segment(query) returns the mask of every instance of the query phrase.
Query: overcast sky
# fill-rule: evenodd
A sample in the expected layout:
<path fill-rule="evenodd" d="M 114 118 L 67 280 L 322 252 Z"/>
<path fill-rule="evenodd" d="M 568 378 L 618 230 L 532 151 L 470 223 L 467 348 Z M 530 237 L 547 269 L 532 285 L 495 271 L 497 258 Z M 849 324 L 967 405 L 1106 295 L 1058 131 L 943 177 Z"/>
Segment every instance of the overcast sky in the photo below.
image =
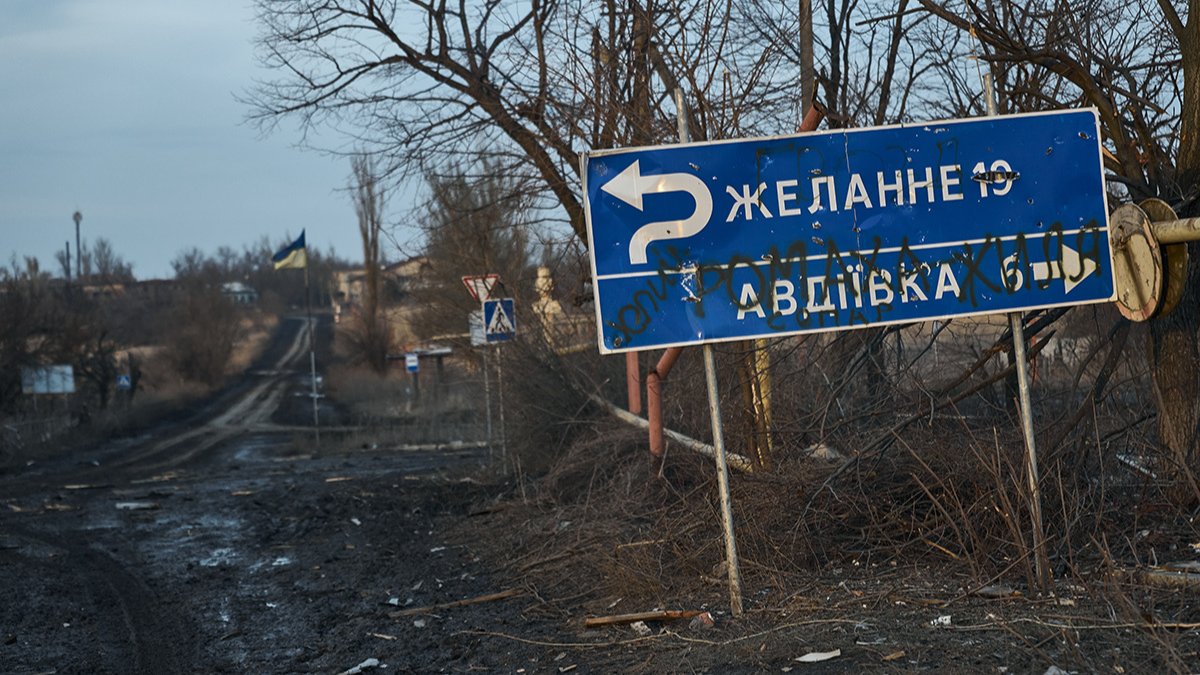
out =
<path fill-rule="evenodd" d="M 264 138 L 243 120 L 248 110 L 234 99 L 267 74 L 257 67 L 252 40 L 256 32 L 250 0 L 3 0 L 0 10 L 0 246 L 4 266 L 12 255 L 38 257 L 44 270 L 60 273 L 54 255 L 69 239 L 74 252 L 73 212 L 81 210 L 83 239 L 108 238 L 140 279 L 172 276 L 170 261 L 184 248 L 195 246 L 210 253 L 223 244 L 240 249 L 266 235 L 274 242 L 306 228 L 309 247 L 333 247 L 342 258 L 361 259 L 353 207 L 343 191 L 350 170 L 348 161 L 293 147 L 300 134 L 290 125 Z M 393 202 L 391 211 L 405 208 Z"/>

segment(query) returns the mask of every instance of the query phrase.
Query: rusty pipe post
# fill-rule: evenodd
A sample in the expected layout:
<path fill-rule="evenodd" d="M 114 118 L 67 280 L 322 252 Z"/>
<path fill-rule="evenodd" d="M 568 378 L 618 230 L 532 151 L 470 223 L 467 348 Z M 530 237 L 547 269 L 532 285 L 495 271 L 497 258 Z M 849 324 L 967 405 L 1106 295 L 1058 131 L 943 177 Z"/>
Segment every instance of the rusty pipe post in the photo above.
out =
<path fill-rule="evenodd" d="M 650 425 L 649 430 L 649 442 L 651 454 L 656 457 L 661 457 L 665 449 L 664 432 L 664 425 L 662 413 L 662 380 L 665 379 L 682 353 L 682 347 L 673 347 L 666 350 L 654 368 L 648 372 L 646 377 L 647 387 L 647 419 Z"/>
<path fill-rule="evenodd" d="M 813 101 L 797 129 L 797 132 L 808 132 L 815 131 L 817 127 L 824 118 L 827 112 L 825 107 L 820 103 Z"/>
<path fill-rule="evenodd" d="M 640 372 L 639 357 L 637 352 L 627 352 L 625 356 L 626 358 L 626 370 L 628 409 L 632 414 L 640 415 L 642 406 L 640 391 Z"/>

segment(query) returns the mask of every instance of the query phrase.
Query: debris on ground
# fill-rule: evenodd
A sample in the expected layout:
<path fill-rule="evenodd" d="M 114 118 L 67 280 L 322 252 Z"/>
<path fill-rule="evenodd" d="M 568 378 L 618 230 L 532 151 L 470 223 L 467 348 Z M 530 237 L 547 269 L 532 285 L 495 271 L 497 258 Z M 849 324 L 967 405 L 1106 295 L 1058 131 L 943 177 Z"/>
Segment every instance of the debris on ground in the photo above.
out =
<path fill-rule="evenodd" d="M 160 508 L 160 504 L 156 502 L 140 501 L 129 501 L 125 502 L 117 502 L 114 507 L 119 510 L 156 510 Z"/>
<path fill-rule="evenodd" d="M 1020 597 L 1022 593 L 1009 586 L 1001 584 L 989 584 L 977 589 L 974 594 L 980 597 L 992 599 L 998 599 Z"/>
<path fill-rule="evenodd" d="M 375 668 L 380 666 L 380 661 L 375 658 L 368 658 L 357 665 L 338 674 L 339 675 L 358 675 L 366 670 Z"/>
<path fill-rule="evenodd" d="M 793 660 L 803 663 L 816 663 L 830 660 L 841 656 L 841 649 L 836 649 L 826 652 L 810 652 Z"/>
<path fill-rule="evenodd" d="M 714 619 L 711 613 L 706 611 L 693 617 L 689 624 L 689 629 L 694 630 L 700 630 L 714 627 L 715 623 Z"/>
<path fill-rule="evenodd" d="M 653 631 L 644 621 L 635 621 L 628 625 L 639 635 L 644 637 L 651 635 Z"/>

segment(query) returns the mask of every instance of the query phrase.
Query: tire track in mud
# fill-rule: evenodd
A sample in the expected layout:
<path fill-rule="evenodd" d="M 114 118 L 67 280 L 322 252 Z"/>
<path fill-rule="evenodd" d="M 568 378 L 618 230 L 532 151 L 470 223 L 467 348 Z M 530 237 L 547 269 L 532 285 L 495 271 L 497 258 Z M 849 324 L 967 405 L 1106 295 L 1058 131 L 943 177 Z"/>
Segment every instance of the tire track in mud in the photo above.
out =
<path fill-rule="evenodd" d="M 152 674 L 190 673 L 185 667 L 195 652 L 195 646 L 189 638 L 192 632 L 180 614 L 164 611 L 155 593 L 116 559 L 97 549 L 44 533 L 34 533 L 23 529 L 6 527 L 0 538 L 6 545 L 5 557 L 10 558 L 7 564 L 24 565 L 36 568 L 53 565 L 55 575 L 68 574 L 84 588 L 97 617 L 108 617 L 108 621 L 101 624 L 102 631 L 111 637 L 104 644 L 120 649 L 117 653 L 102 653 L 102 662 L 90 660 L 83 665 L 90 672 L 126 672 Z M 52 563 L 21 552 L 20 547 L 10 545 L 15 539 L 60 553 Z"/>
<path fill-rule="evenodd" d="M 251 371 L 263 373 L 264 380 L 254 385 L 201 425 L 159 441 L 110 465 L 112 469 L 136 468 L 142 473 L 159 471 L 186 463 L 233 436 L 247 431 L 247 427 L 260 426 L 270 418 L 286 388 L 288 378 L 294 374 L 291 369 L 312 337 L 313 326 L 305 320 L 294 334 L 287 350 L 266 370 Z M 190 442 L 190 447 L 176 452 L 171 451 Z"/>

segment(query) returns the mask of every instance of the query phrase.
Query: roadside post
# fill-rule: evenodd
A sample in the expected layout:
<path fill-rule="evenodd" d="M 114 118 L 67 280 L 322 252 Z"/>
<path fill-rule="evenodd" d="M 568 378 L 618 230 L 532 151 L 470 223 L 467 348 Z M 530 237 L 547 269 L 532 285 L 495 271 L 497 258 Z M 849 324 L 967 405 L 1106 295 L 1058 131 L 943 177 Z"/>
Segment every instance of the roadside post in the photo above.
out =
<path fill-rule="evenodd" d="M 497 353 L 499 428 L 501 454 L 505 462 L 509 462 L 505 430 L 505 412 L 503 382 L 503 360 L 500 350 L 503 344 L 515 338 L 517 330 L 515 303 L 512 298 L 496 297 L 495 293 L 500 284 L 499 274 L 490 274 L 462 276 L 463 284 L 474 299 L 480 303 L 480 309 L 468 315 L 469 334 L 472 346 L 485 347 L 483 354 L 483 363 L 485 386 L 486 431 L 490 457 L 494 458 L 492 417 L 491 412 L 490 370 L 488 353 L 492 345 L 496 345 Z"/>
<path fill-rule="evenodd" d="M 1086 109 L 857 129 L 826 130 L 798 135 L 586 152 L 581 159 L 599 350 L 606 354 L 703 344 L 708 376 L 712 343 L 825 332 L 1112 301 L 1116 297 L 1097 112 Z"/>
<path fill-rule="evenodd" d="M 412 352 L 405 353 L 405 366 L 407 371 L 410 375 L 413 392 L 413 401 L 419 403 L 420 399 L 419 358 L 419 354 Z"/>
<path fill-rule="evenodd" d="M 717 475 L 719 498 L 726 557 L 726 571 L 730 594 L 731 614 L 739 617 L 743 612 L 743 601 L 740 577 L 740 567 L 732 511 L 732 499 L 722 421 L 714 350 L 711 343 L 704 343 L 703 348 L 703 358 Z M 689 143 L 690 133 L 687 121 L 686 105 L 682 90 L 677 88 L 674 93 L 678 119 L 678 130 L 680 143 Z"/>
<path fill-rule="evenodd" d="M 483 368 L 485 391 L 485 409 L 486 439 L 490 459 L 494 460 L 494 449 L 491 444 L 493 435 L 492 424 L 490 378 L 490 366 L 488 356 L 488 349 L 483 349 Z M 468 322 L 470 339 L 472 347 L 486 347 L 488 343 L 484 331 L 483 309 L 472 311 L 468 316 Z"/>
<path fill-rule="evenodd" d="M 132 380 L 130 374 L 117 374 L 114 388 L 122 395 L 123 404 L 127 407 L 131 404 L 132 392 Z"/>
<path fill-rule="evenodd" d="M 1026 451 L 1027 480 L 1030 493 L 1030 515 L 1032 527 L 1035 571 L 1039 586 L 1044 591 L 1049 588 L 1049 563 L 1045 543 L 1044 527 L 1041 506 L 1040 480 L 1035 437 L 1032 418 L 1031 387 L 1030 367 L 1027 356 L 1027 345 L 1024 333 L 1023 312 L 1015 311 L 1008 314 L 1013 347 L 1013 359 L 1016 369 L 1018 384 L 1019 414 Z M 990 72 L 984 75 L 986 102 L 989 117 L 995 117 L 998 113 L 992 76 Z"/>
<path fill-rule="evenodd" d="M 505 423 L 505 400 L 504 391 L 502 345 L 515 337 L 517 328 L 514 299 L 510 298 L 485 299 L 482 306 L 485 336 L 488 343 L 497 345 L 498 388 L 501 453 L 507 462 L 510 458 L 507 451 Z"/>

